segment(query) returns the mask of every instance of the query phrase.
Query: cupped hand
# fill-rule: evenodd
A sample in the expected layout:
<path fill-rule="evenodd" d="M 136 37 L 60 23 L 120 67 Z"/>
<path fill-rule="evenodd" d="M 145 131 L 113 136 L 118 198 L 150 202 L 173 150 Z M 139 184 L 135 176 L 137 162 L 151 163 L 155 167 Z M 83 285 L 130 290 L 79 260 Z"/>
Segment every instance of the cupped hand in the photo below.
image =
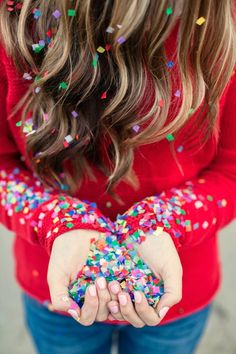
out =
<path fill-rule="evenodd" d="M 86 326 L 90 325 L 96 321 L 103 321 L 107 319 L 109 312 L 107 304 L 111 299 L 105 278 L 100 277 L 96 280 L 95 284 L 89 285 L 86 291 L 84 303 L 80 310 L 79 306 L 68 296 L 68 287 L 70 283 L 76 279 L 78 273 L 85 263 L 88 255 L 91 241 L 93 239 L 97 240 L 99 237 L 99 232 L 92 230 L 83 230 L 73 230 L 57 237 L 53 244 L 49 264 L 47 277 L 53 309 L 59 311 L 66 311 L 76 320 L 81 324 Z"/>
<path fill-rule="evenodd" d="M 149 305 L 143 293 L 138 291 L 134 291 L 135 301 L 134 306 L 128 293 L 122 291 L 118 283 L 117 284 L 117 291 L 116 295 L 113 295 L 112 299 L 108 304 L 111 315 L 107 318 L 127 321 L 135 327 L 143 327 L 144 325 L 153 326 L 158 325 L 170 308 L 181 300 L 182 296 L 182 266 L 176 249 L 170 235 L 164 231 L 160 235 L 148 234 L 144 242 L 138 245 L 138 251 L 140 256 L 158 278 L 164 280 L 164 295 L 163 295 L 155 308 Z"/>

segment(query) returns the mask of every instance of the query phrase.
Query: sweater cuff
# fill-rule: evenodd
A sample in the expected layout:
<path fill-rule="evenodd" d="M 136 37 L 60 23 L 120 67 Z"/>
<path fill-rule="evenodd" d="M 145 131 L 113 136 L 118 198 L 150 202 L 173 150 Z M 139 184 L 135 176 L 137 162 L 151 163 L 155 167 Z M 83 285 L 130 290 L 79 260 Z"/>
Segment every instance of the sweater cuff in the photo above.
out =
<path fill-rule="evenodd" d="M 181 207 L 182 204 L 178 201 L 176 204 L 173 200 L 166 198 L 164 192 L 163 194 L 148 197 L 139 202 L 136 203 L 123 214 L 122 215 L 118 214 L 115 225 L 118 239 L 120 243 L 135 242 L 140 243 L 144 241 L 147 234 L 153 233 L 158 234 L 163 231 L 168 233 L 171 236 L 176 248 L 178 249 L 182 246 L 183 226 L 185 223 L 184 216 L 186 213 Z"/>
<path fill-rule="evenodd" d="M 71 230 L 82 229 L 94 230 L 100 232 L 114 232 L 114 226 L 110 219 L 105 217 L 97 207 L 96 203 L 87 201 L 82 201 L 76 198 L 66 195 L 62 195 L 40 205 L 33 217 L 30 225 L 34 232 L 35 237 L 37 238 L 36 242 L 43 246 L 50 255 L 54 240 L 59 236 Z"/>

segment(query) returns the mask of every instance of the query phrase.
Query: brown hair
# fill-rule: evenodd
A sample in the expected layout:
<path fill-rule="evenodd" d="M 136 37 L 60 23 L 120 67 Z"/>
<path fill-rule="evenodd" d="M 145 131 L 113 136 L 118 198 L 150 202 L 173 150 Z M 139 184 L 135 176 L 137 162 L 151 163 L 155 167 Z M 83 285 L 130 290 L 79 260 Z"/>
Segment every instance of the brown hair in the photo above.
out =
<path fill-rule="evenodd" d="M 53 0 L 24 0 L 12 11 L 8 11 L 5 0 L 0 9 L 0 33 L 5 46 L 19 69 L 35 76 L 26 95 L 18 105 L 24 107 L 22 121 L 26 118 L 27 112 L 32 112 L 34 130 L 27 137 L 27 151 L 31 159 L 33 169 L 45 184 L 55 187 L 69 186 L 68 193 L 73 193 L 87 174 L 92 178 L 89 162 L 95 164 L 108 177 L 107 190 L 112 193 L 112 189 L 122 178 L 126 178 L 128 183 L 137 185 L 132 169 L 134 150 L 137 146 L 162 140 L 169 134 L 177 133 L 189 119 L 190 110 L 196 111 L 204 100 L 207 113 L 203 116 L 199 113 L 199 121 L 194 129 L 205 126 L 204 134 L 205 138 L 215 129 L 219 99 L 234 69 L 236 56 L 235 25 L 233 14 L 233 0 L 185 0 L 179 24 L 178 41 L 176 57 L 181 83 L 181 106 L 171 121 L 167 122 L 168 114 L 171 101 L 171 81 L 164 47 L 164 43 L 177 21 L 176 0 L 106 0 L 102 1 L 86 0 L 69 1 Z M 141 102 L 145 102 L 145 92 L 148 84 L 153 90 L 152 102 L 147 100 L 148 111 L 141 115 L 137 112 Z M 107 136 L 111 141 L 108 149 L 109 165 L 102 160 L 100 147 Z M 73 169 L 73 174 L 63 165 L 66 161 L 70 162 Z M 195 22 L 201 17 L 206 20 L 201 26 Z M 100 99 L 105 91 L 108 98 Z M 160 107 L 160 100 L 164 101 L 164 106 Z M 134 126 L 138 127 L 138 131 L 134 132 Z"/>

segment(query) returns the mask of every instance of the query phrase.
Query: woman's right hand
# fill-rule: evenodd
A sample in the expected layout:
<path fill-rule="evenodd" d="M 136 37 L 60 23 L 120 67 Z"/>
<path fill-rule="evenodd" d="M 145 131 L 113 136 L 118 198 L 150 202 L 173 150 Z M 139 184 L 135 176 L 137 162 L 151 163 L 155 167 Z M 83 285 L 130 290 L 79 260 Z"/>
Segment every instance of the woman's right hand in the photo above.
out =
<path fill-rule="evenodd" d="M 92 230 L 84 230 L 73 230 L 59 236 L 55 239 L 52 248 L 49 264 L 47 277 L 53 309 L 59 311 L 67 311 L 75 320 L 79 320 L 79 323 L 86 326 L 90 325 L 95 321 L 103 321 L 107 319 L 109 312 L 107 305 L 111 298 L 107 286 L 105 278 L 97 278 L 95 284 L 89 286 L 86 291 L 84 304 L 80 310 L 79 306 L 68 296 L 68 285 L 75 280 L 78 273 L 86 262 L 90 246 L 91 239 L 95 238 L 96 241 L 99 236 L 99 232 Z"/>

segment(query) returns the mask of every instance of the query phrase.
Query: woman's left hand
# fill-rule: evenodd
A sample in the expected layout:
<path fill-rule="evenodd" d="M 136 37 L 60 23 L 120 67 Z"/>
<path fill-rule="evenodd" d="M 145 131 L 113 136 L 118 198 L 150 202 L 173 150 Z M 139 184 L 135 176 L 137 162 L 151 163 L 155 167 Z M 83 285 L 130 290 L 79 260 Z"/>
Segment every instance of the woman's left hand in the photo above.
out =
<path fill-rule="evenodd" d="M 127 321 L 135 327 L 141 328 L 145 325 L 152 326 L 158 325 L 170 308 L 181 300 L 182 296 L 182 266 L 176 249 L 170 235 L 163 231 L 160 235 L 147 235 L 146 240 L 138 246 L 138 251 L 141 257 L 159 279 L 163 279 L 164 283 L 164 293 L 155 309 L 149 305 L 144 294 L 138 291 L 134 291 L 135 302 L 134 306 L 128 293 L 122 292 L 118 282 L 114 282 L 118 290 L 114 295 L 109 284 L 109 289 L 113 300 L 108 303 L 109 310 L 113 313 L 107 318 Z M 114 308 L 117 312 L 112 312 Z"/>

